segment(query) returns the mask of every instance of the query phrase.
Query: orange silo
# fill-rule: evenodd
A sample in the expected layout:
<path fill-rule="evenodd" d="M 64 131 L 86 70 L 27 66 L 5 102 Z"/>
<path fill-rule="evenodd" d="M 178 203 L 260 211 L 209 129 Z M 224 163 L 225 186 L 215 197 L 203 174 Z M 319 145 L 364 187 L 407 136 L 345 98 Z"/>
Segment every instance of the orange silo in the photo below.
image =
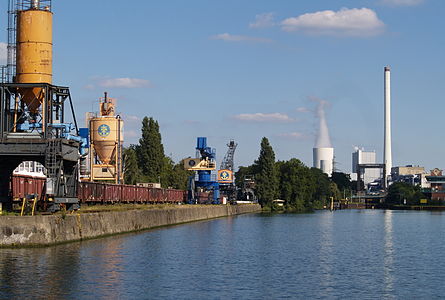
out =
<path fill-rule="evenodd" d="M 15 82 L 20 83 L 52 83 L 52 12 L 46 7 L 41 9 L 38 1 L 32 1 L 31 5 L 29 9 L 17 11 L 16 62 L 16 77 Z M 31 113 L 37 113 L 39 108 L 43 102 L 45 97 L 43 88 L 38 87 L 32 87 L 28 88 L 20 88 L 20 92 L 22 100 L 27 106 Z"/>

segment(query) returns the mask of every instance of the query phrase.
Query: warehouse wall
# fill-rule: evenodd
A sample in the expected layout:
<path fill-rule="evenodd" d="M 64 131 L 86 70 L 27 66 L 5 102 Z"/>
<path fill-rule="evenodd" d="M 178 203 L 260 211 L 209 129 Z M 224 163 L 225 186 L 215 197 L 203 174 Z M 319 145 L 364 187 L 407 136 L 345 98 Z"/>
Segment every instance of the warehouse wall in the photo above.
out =
<path fill-rule="evenodd" d="M 0 216 L 0 247 L 23 246 L 41 246 L 93 238 L 109 235 L 153 228 L 157 227 L 214 218 L 261 211 L 261 206 L 253 204 L 229 206 L 224 205 L 194 206 L 180 207 L 167 209 L 134 210 L 115 212 L 108 212 L 75 214 L 63 216 L 57 215 L 33 216 Z"/>

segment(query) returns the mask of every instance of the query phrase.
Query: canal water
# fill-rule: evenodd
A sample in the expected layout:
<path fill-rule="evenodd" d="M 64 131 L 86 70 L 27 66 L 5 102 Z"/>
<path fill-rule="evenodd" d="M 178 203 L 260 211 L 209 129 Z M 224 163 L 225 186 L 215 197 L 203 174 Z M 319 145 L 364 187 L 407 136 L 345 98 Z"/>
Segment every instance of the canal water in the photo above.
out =
<path fill-rule="evenodd" d="M 192 223 L 143 232 L 45 248 L 27 249 L 0 249 L 0 299 L 254 299 L 432 299 L 445 297 L 445 214 L 432 212 L 368 210 L 350 210 L 333 212 L 323 211 L 310 214 L 282 214 L 276 215 L 256 214 Z"/>

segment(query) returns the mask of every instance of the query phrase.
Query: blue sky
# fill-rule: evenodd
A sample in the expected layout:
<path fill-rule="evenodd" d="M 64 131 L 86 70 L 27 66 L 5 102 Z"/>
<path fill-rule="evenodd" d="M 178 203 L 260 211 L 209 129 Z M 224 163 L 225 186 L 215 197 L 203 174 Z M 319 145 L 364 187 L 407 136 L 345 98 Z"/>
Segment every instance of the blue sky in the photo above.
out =
<path fill-rule="evenodd" d="M 83 124 L 85 112 L 97 109 L 97 99 L 106 91 L 118 101 L 118 110 L 124 117 L 126 143 L 136 143 L 139 136 L 141 118 L 151 115 L 160 122 L 165 151 L 176 160 L 193 155 L 197 136 L 207 136 L 209 145 L 216 148 L 219 161 L 224 155 L 229 138 L 239 143 L 235 157 L 236 165 L 248 165 L 258 157 L 261 137 L 268 137 L 279 160 L 286 160 L 295 157 L 310 165 L 317 131 L 316 98 L 328 102 L 326 115 L 338 169 L 350 173 L 352 146 L 362 146 L 369 150 L 376 150 L 378 158 L 382 159 L 383 139 L 383 67 L 389 65 L 392 71 L 393 165 L 411 164 L 444 168 L 443 155 L 444 141 L 441 127 L 445 105 L 442 94 L 444 75 L 444 18 L 445 0 L 355 0 L 351 1 L 323 0 L 300 1 L 232 0 L 219 1 L 195 0 L 132 1 L 130 6 L 122 1 L 69 1 L 53 0 L 54 24 L 54 84 L 70 86 L 79 121 Z M 4 28 L 0 43 L 6 42 L 7 0 L 0 3 L 0 28 Z M 4 62 L 4 51 L 0 50 L 0 64 Z"/>

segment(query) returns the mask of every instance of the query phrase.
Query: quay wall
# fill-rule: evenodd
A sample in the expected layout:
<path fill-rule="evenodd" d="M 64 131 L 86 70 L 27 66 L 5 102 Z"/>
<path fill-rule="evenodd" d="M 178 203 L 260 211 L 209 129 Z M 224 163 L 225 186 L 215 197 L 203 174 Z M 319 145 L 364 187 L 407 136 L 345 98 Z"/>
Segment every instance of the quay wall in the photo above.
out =
<path fill-rule="evenodd" d="M 261 206 L 256 204 L 247 204 L 245 205 L 220 205 L 175 207 L 173 208 L 132 210 L 113 212 L 79 213 L 63 215 L 13 216 L 0 216 L 0 247 L 11 247 L 42 246 L 94 238 L 111 235 L 183 223 L 261 211 Z"/>

